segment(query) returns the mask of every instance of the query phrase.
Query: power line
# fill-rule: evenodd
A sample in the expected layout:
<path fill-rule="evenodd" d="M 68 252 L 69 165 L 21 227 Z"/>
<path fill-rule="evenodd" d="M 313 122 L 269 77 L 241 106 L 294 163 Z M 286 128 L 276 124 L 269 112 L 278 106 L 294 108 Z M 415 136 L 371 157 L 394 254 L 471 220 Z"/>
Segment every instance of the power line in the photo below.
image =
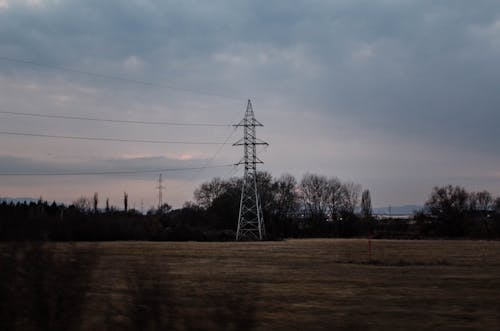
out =
<path fill-rule="evenodd" d="M 168 84 L 169 85 L 155 83 L 141 80 L 133 79 L 115 75 L 104 74 L 100 73 L 92 72 L 55 65 L 48 64 L 30 60 L 19 59 L 5 56 L 0 56 L 0 60 L 8 61 L 12 62 L 32 65 L 32 66 L 48 68 L 54 70 L 58 70 L 97 78 L 102 79 L 108 79 L 112 80 L 125 82 L 148 86 L 153 86 L 157 87 L 170 89 L 195 94 L 219 97 L 229 99 L 241 101 L 243 98 L 210 92 L 208 92 L 192 89 L 180 87 Z"/>
<path fill-rule="evenodd" d="M 233 164 L 226 164 L 222 165 L 205 166 L 197 167 L 193 167 L 171 168 L 158 169 L 142 170 L 118 171 L 103 171 L 81 172 L 69 172 L 47 173 L 0 173 L 0 176 L 76 176 L 99 175 L 122 175 L 133 174 L 154 173 L 163 172 L 186 171 L 197 170 L 201 169 L 214 168 L 233 167 Z"/>
<path fill-rule="evenodd" d="M 89 117 L 76 116 L 62 115 L 40 114 L 36 113 L 16 112 L 6 111 L 0 111 L 0 114 L 7 114 L 17 116 L 23 116 L 45 118 L 50 118 L 70 120 L 81 120 L 86 121 L 107 122 L 116 123 L 133 124 L 154 125 L 177 126 L 199 126 L 222 127 L 231 127 L 231 124 L 209 123 L 192 123 L 180 122 L 150 121 L 141 121 L 127 120 L 109 119 Z"/>
<path fill-rule="evenodd" d="M 235 126 L 234 128 L 230 134 L 229 134 L 225 140 L 221 145 L 216 151 L 211 158 L 207 159 L 207 161 L 205 163 L 204 167 L 200 167 L 196 173 L 193 175 L 195 176 L 199 175 L 202 171 L 203 169 L 210 168 L 209 164 L 214 161 L 217 156 L 222 150 L 224 146 L 228 143 L 229 139 L 233 136 L 237 129 Z M 171 188 L 174 189 L 176 189 L 181 186 L 183 185 L 181 184 L 178 185 Z"/>
<path fill-rule="evenodd" d="M 238 169 L 239 165 L 235 164 L 229 169 L 229 171 L 221 178 L 228 178 L 232 176 Z"/>
<path fill-rule="evenodd" d="M 210 163 L 214 161 L 218 154 L 221 152 L 223 148 L 228 142 L 237 130 L 237 127 L 233 126 L 234 130 L 229 134 L 225 140 L 217 150 L 212 157 L 207 160 L 204 167 L 200 167 L 198 170 L 195 174 L 195 176 L 199 174 L 204 169 L 211 168 Z M 222 178 L 226 178 L 230 176 L 238 170 L 238 164 L 233 164 L 229 170 Z M 173 189 L 176 189 L 182 185 L 180 184 L 178 185 L 173 187 Z"/>
<path fill-rule="evenodd" d="M 229 139 L 233 136 L 236 131 L 237 128 L 234 128 L 232 132 L 229 135 L 224 141 L 218 149 L 210 159 L 208 159 L 205 165 L 206 166 L 208 166 L 211 162 L 215 161 L 214 160 L 222 150 L 227 143 L 228 143 Z"/>
<path fill-rule="evenodd" d="M 156 144 L 171 144 L 194 145 L 219 145 L 223 143 L 219 142 L 193 141 L 180 141 L 158 140 L 151 140 L 129 139 L 116 138 L 94 137 L 72 136 L 58 135 L 38 134 L 19 132 L 0 131 L 0 135 L 28 136 L 33 137 L 52 138 L 77 140 L 98 141 L 123 142 L 149 143 Z"/>

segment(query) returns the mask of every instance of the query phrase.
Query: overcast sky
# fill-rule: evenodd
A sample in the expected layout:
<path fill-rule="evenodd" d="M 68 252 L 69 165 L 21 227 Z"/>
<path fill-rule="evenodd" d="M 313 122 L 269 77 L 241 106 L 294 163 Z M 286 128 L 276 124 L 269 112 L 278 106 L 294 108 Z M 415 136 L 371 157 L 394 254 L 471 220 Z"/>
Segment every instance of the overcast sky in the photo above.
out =
<path fill-rule="evenodd" d="M 196 1 L 0 0 L 0 112 L 17 112 L 158 122 L 209 123 L 232 124 L 242 119 L 248 97 L 252 100 L 257 119 L 265 125 L 258 129 L 258 136 L 271 144 L 258 155 L 266 163 L 259 168 L 276 176 L 289 172 L 299 178 L 308 171 L 359 183 L 371 192 L 375 206 L 423 204 L 435 185 L 454 184 L 473 190 L 485 189 L 500 196 L 500 156 L 498 147 L 500 115 L 500 2 L 496 0 L 461 1 L 411 0 Z M 0 134 L 0 172 L 76 172 L 176 168 L 233 164 L 241 159 L 242 150 L 230 145 L 243 135 L 229 127 L 181 127 L 39 118 L 0 113 L 0 132 L 194 142 L 223 142 L 228 139 L 227 145 L 191 145 L 86 141 Z M 158 172 L 140 175 L 38 177 L 0 176 L 0 196 L 27 196 L 67 202 L 94 192 L 118 205 L 125 190 L 136 208 L 155 205 Z M 167 201 L 177 207 L 192 199 L 192 192 L 200 183 L 216 176 L 242 175 L 242 169 L 220 168 L 165 173 Z M 53 66 L 74 70 L 57 70 Z"/>

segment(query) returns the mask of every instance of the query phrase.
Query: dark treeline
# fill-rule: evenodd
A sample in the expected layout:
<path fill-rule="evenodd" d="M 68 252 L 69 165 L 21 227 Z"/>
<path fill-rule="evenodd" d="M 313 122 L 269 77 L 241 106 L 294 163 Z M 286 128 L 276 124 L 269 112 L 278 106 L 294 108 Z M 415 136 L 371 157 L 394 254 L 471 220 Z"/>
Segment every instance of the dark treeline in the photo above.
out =
<path fill-rule="evenodd" d="M 361 237 L 370 236 L 381 238 L 500 238 L 500 198 L 493 198 L 489 192 L 467 192 L 464 188 L 454 186 L 436 187 L 431 194 L 423 210 L 417 211 L 409 220 L 393 219 L 382 219 L 373 217 L 370 190 L 364 190 L 357 184 L 315 174 L 305 174 L 299 182 L 292 176 L 286 174 L 274 179 L 268 172 L 258 172 L 257 183 L 263 210 L 267 238 L 271 240 L 289 238 L 318 237 Z M 91 198 L 81 197 L 68 206 L 42 201 L 16 204 L 4 202 L 0 204 L 0 240 L 43 240 L 66 241 L 133 240 L 167 240 L 174 241 L 195 240 L 199 241 L 222 240 L 234 240 L 241 192 L 241 178 L 232 178 L 225 180 L 215 178 L 202 184 L 194 193 L 194 202 L 188 202 L 180 209 L 173 209 L 167 204 L 143 214 L 128 207 L 128 197 L 125 192 L 121 210 L 109 205 L 107 199 L 103 210 L 98 208 L 99 202 L 97 193 Z"/>
<path fill-rule="evenodd" d="M 435 187 L 425 205 L 425 208 L 414 215 L 414 221 L 420 234 L 426 237 L 460 237 L 483 238 L 500 238 L 500 197 L 494 198 L 488 191 L 474 192 L 467 192 L 463 187 L 447 185 L 449 186 Z"/>

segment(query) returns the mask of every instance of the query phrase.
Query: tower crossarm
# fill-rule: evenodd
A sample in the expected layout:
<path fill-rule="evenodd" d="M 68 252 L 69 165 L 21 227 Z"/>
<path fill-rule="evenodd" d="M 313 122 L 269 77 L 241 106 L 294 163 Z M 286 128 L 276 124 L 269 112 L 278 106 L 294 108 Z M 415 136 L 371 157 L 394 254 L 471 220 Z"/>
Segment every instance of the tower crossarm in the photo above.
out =
<path fill-rule="evenodd" d="M 244 138 L 241 138 L 241 139 L 234 143 L 233 142 L 233 146 L 253 145 L 262 145 L 266 146 L 270 145 L 268 143 L 256 138 L 256 141 L 252 143 L 245 142 Z"/>

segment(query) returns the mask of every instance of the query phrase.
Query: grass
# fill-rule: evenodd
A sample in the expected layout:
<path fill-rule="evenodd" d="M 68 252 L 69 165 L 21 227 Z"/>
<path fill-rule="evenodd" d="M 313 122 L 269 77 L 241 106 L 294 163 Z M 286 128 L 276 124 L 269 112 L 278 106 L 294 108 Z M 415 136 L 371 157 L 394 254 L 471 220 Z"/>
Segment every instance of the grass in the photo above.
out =
<path fill-rule="evenodd" d="M 372 256 L 369 260 L 367 240 L 316 239 L 275 242 L 223 243 L 167 242 L 33 243 L 0 243 L 0 329 L 5 330 L 307 330 L 500 330 L 500 241 L 406 241 L 372 240 Z"/>

